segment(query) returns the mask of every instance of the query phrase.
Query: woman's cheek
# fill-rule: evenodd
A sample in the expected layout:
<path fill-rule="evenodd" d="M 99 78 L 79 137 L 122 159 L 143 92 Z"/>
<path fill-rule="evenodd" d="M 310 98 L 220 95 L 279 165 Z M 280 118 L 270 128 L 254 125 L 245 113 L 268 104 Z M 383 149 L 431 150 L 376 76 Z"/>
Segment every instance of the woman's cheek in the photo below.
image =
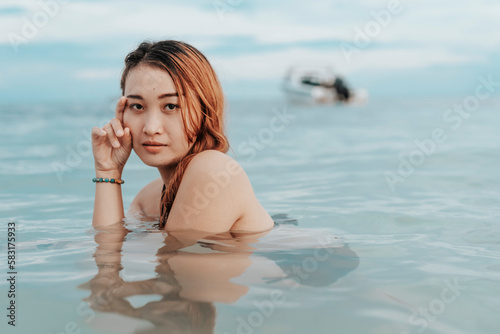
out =
<path fill-rule="evenodd" d="M 133 117 L 127 116 L 126 117 L 126 113 L 123 118 L 123 122 L 124 128 L 126 128 L 128 127 L 132 135 L 134 135 L 135 130 L 134 125 L 136 128 L 137 124 L 138 123 L 133 121 Z"/>

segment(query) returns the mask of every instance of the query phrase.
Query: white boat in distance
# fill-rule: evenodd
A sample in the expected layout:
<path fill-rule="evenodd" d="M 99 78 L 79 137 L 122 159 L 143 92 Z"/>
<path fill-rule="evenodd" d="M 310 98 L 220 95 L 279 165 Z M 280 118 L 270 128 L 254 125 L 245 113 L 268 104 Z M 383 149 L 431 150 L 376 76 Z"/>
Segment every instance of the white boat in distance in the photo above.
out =
<path fill-rule="evenodd" d="M 330 67 L 308 66 L 294 66 L 289 69 L 286 76 L 283 84 L 283 88 L 289 100 L 296 103 L 315 104 L 325 104 L 342 103 L 350 105 L 364 105 L 368 100 L 368 94 L 366 90 L 362 89 L 353 90 L 347 87 L 344 81 L 341 77 L 336 75 Z"/>

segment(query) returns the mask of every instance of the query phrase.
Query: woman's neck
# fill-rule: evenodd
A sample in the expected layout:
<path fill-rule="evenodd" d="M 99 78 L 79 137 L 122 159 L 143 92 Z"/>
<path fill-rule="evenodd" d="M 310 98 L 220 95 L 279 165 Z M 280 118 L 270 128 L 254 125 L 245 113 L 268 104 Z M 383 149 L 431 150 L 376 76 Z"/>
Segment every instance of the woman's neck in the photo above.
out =
<path fill-rule="evenodd" d="M 166 166 L 158 167 L 158 170 L 160 174 L 164 184 L 167 186 L 175 171 L 175 169 L 177 165 L 173 165 L 171 166 Z"/>

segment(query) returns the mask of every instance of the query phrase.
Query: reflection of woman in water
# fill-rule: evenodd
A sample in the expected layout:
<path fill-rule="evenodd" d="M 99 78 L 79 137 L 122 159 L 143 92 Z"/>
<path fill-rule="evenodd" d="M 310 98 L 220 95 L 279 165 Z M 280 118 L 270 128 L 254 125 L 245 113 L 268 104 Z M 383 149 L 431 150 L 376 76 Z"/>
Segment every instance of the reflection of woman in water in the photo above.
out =
<path fill-rule="evenodd" d="M 98 270 L 96 277 L 79 287 L 91 290 L 91 295 L 86 299 L 93 310 L 104 312 L 111 312 L 149 321 L 156 327 L 152 330 L 143 333 L 213 333 L 216 314 L 214 302 L 233 303 L 248 292 L 248 287 L 230 282 L 232 278 L 240 276 L 251 263 L 249 257 L 253 248 L 240 241 L 255 242 L 262 233 L 245 234 L 244 240 L 233 241 L 230 233 L 213 235 L 202 232 L 185 231 L 170 232 L 164 241 L 164 245 L 157 252 L 158 262 L 155 278 L 141 281 L 124 282 L 118 273 L 123 269 L 121 265 L 121 249 L 128 230 L 119 225 L 98 232 L 95 237 L 98 246 L 94 255 Z M 198 239 L 215 240 L 224 239 L 232 252 L 219 251 L 210 253 L 196 254 L 181 250 L 196 243 Z M 149 302 L 143 306 L 136 308 L 125 299 L 135 295 L 156 295 L 161 296 L 160 300 Z"/>
<path fill-rule="evenodd" d="M 106 226 L 121 222 L 124 216 L 121 188 L 123 170 L 132 148 L 145 164 L 158 169 L 160 177 L 146 185 L 137 195 L 131 204 L 128 213 L 142 217 L 153 217 L 160 220 L 160 227 L 168 231 L 179 230 L 200 230 L 214 232 L 234 231 L 253 232 L 269 230 L 274 226 L 273 221 L 257 199 L 247 176 L 239 164 L 225 154 L 229 147 L 224 131 L 224 102 L 222 90 L 217 77 L 207 59 L 197 49 L 183 42 L 169 40 L 156 43 L 143 43 L 125 58 L 125 67 L 121 80 L 122 96 L 117 105 L 114 118 L 102 128 L 96 127 L 92 128 L 92 141 L 96 175 L 96 189 L 93 220 L 93 226 Z"/>
<path fill-rule="evenodd" d="M 356 254 L 346 245 L 335 241 L 325 233 L 305 235 L 303 228 L 301 233 L 276 230 L 257 233 L 242 233 L 228 232 L 213 234 L 197 231 L 180 231 L 170 232 L 156 253 L 158 264 L 155 269 L 155 277 L 147 280 L 127 282 L 120 277 L 123 241 L 129 231 L 121 225 L 114 225 L 97 232 L 95 239 L 98 245 L 94 256 L 98 269 L 96 276 L 79 287 L 91 290 L 90 296 L 85 299 L 95 311 L 116 313 L 133 318 L 148 320 L 155 328 L 139 333 L 213 333 L 217 314 L 214 303 L 232 304 L 248 293 L 250 285 L 260 282 L 266 286 L 260 287 L 271 291 L 281 291 L 285 300 L 297 289 L 305 286 L 326 287 L 347 274 L 358 266 L 359 260 Z M 149 295 L 160 296 L 159 300 L 151 301 L 140 307 L 134 307 L 126 298 L 136 295 Z M 290 238 L 309 239 L 306 248 L 300 249 L 278 250 L 289 245 Z M 207 251 L 202 253 L 190 252 L 186 248 L 196 244 Z M 239 276 L 238 283 L 233 280 Z M 252 271 L 250 265 L 256 265 Z"/>

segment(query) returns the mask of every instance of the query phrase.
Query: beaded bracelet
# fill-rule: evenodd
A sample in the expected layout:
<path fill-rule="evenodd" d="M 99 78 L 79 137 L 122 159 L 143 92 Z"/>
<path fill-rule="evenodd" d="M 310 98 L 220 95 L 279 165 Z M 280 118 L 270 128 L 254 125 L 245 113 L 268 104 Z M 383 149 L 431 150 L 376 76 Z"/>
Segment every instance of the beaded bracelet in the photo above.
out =
<path fill-rule="evenodd" d="M 108 182 L 112 183 L 121 184 L 125 183 L 125 181 L 120 179 L 116 179 L 100 178 L 93 178 L 92 181 L 97 183 L 99 182 L 103 182 L 108 183 Z"/>

